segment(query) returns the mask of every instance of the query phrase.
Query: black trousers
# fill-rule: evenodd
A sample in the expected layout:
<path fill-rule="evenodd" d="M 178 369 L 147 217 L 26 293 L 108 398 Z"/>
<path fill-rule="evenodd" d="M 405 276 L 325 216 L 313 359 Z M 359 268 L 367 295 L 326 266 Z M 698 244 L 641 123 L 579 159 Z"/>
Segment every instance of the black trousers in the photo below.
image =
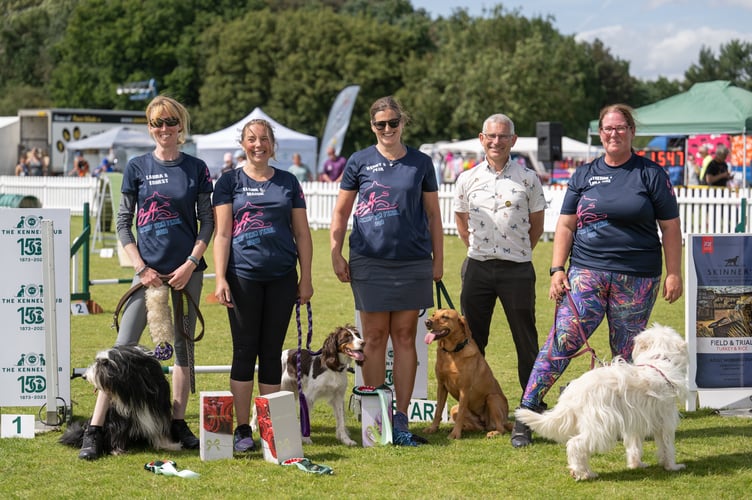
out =
<path fill-rule="evenodd" d="M 473 337 L 483 355 L 489 340 L 490 326 L 497 298 L 503 307 L 516 349 L 518 362 L 518 375 L 521 388 L 524 392 L 539 349 L 538 336 L 535 320 L 535 287 L 536 277 L 532 263 L 528 262 L 520 263 L 495 259 L 480 261 L 468 258 L 463 262 L 461 300 L 461 309 Z"/>

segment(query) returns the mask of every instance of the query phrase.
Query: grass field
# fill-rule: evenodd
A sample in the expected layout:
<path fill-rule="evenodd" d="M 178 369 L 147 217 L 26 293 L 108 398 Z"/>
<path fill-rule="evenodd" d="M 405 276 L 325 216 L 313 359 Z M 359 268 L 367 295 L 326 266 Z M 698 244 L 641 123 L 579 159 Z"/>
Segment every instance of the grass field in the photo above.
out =
<path fill-rule="evenodd" d="M 752 482 L 752 419 L 723 417 L 707 409 L 684 414 L 676 437 L 677 461 L 687 465 L 686 471 L 669 473 L 656 466 L 654 443 L 645 443 L 645 460 L 650 466 L 643 470 L 626 470 L 622 445 L 592 460 L 593 469 L 601 475 L 597 480 L 577 484 L 568 476 L 564 446 L 538 439 L 532 447 L 513 450 L 507 436 L 488 441 L 483 433 L 466 433 L 460 441 L 447 440 L 448 423 L 438 434 L 427 436 L 431 444 L 417 448 L 381 447 L 374 448 L 344 447 L 334 437 L 334 421 L 328 405 L 320 401 L 311 417 L 313 445 L 306 446 L 305 455 L 315 462 L 329 465 L 336 473 L 331 476 L 316 476 L 264 462 L 260 452 L 231 460 L 201 462 L 197 450 L 172 453 L 137 450 L 118 457 L 109 456 L 90 463 L 77 459 L 78 451 L 58 444 L 59 430 L 37 435 L 34 440 L 0 439 L 1 492 L 4 498 L 169 498 L 239 498 L 263 495 L 273 498 L 497 498 L 745 498 Z M 348 286 L 338 282 L 331 271 L 327 231 L 314 231 L 314 347 L 318 347 L 333 326 L 354 321 L 352 297 Z M 113 343 L 112 312 L 128 285 L 96 285 L 92 287 L 92 298 L 105 309 L 103 314 L 71 317 L 71 367 L 86 367 L 97 351 Z M 512 341 L 501 308 L 497 306 L 487 357 L 513 408 L 521 396 Z M 231 344 L 225 309 L 201 300 L 207 327 L 205 338 L 195 346 L 198 365 L 229 365 Z M 553 305 L 546 297 L 552 243 L 541 242 L 534 254 L 538 277 L 537 319 L 541 343 L 547 334 L 553 315 Z M 459 239 L 449 236 L 445 240 L 445 283 L 456 306 L 459 302 L 459 269 L 465 253 Z M 145 463 L 157 459 L 174 459 L 180 469 L 190 469 L 202 475 L 196 480 L 157 476 L 142 469 Z M 74 417 L 82 418 L 90 416 L 95 398 L 90 385 L 79 378 L 71 381 Z M 131 277 L 132 269 L 119 267 L 117 257 L 106 259 L 94 253 L 91 260 L 91 279 Z M 684 331 L 684 301 L 671 305 L 659 298 L 652 319 Z M 228 390 L 228 374 L 198 374 L 197 390 Z M 565 383 L 590 368 L 587 355 L 574 360 L 560 382 Z M 591 343 L 601 357 L 610 358 L 604 327 L 595 334 Z M 193 431 L 198 432 L 198 396 L 192 396 L 186 418 Z M 434 346 L 429 349 L 429 376 L 429 398 L 436 397 L 433 370 Z M 359 422 L 348 412 L 348 425 L 351 435 L 359 442 Z M 293 320 L 285 343 L 290 347 L 296 346 L 297 336 Z M 38 408 L 5 408 L 4 413 L 37 413 Z M 558 391 L 556 385 L 547 399 L 549 406 L 555 404 Z M 214 290 L 213 280 L 206 279 L 203 297 Z M 80 220 L 74 217 L 72 235 L 80 231 Z M 148 332 L 141 338 L 146 345 L 150 343 Z M 412 423 L 413 431 L 428 424 Z"/>

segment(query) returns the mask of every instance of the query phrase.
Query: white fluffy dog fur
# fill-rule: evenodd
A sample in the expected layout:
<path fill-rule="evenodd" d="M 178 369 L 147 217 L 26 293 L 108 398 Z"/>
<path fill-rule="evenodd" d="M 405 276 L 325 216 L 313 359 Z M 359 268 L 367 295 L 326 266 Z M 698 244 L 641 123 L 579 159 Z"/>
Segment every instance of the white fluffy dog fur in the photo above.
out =
<path fill-rule="evenodd" d="M 569 471 L 577 481 L 598 477 L 589 467 L 589 458 L 593 453 L 610 451 L 621 436 L 626 450 L 627 466 L 632 469 L 648 466 L 642 462 L 642 446 L 644 437 L 653 436 L 656 444 L 658 463 L 671 472 L 682 469 L 684 465 L 675 463 L 674 435 L 679 422 L 677 399 L 685 396 L 688 359 L 686 343 L 676 331 L 669 327 L 656 324 L 635 337 L 631 364 L 617 356 L 609 365 L 588 371 L 567 386 L 554 408 L 541 414 L 523 408 L 515 411 L 515 416 L 543 437 L 566 444 Z"/>

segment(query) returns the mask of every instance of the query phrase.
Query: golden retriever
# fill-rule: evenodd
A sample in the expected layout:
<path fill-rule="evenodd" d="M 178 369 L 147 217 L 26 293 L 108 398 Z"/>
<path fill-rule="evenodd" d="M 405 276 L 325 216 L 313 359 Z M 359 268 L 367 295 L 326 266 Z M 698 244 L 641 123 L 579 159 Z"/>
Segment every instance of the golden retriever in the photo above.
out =
<path fill-rule="evenodd" d="M 424 339 L 427 344 L 438 341 L 435 370 L 437 385 L 437 406 L 434 421 L 424 432 L 435 433 L 438 429 L 440 420 L 449 394 L 459 402 L 449 411 L 455 425 L 449 435 L 450 439 L 459 439 L 463 431 L 487 431 L 487 437 L 491 438 L 512 430 L 512 425 L 508 419 L 508 401 L 485 359 L 480 352 L 462 316 L 455 309 L 440 309 L 424 322 L 429 330 Z"/>

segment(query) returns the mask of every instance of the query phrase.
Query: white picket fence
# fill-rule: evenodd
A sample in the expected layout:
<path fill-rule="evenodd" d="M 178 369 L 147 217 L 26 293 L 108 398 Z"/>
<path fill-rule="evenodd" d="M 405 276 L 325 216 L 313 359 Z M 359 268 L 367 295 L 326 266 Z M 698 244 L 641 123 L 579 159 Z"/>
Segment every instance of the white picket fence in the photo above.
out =
<path fill-rule="evenodd" d="M 738 227 L 744 232 L 749 232 L 750 205 L 745 202 L 747 214 L 743 218 L 741 212 L 742 200 L 749 200 L 752 195 L 752 189 L 676 188 L 683 235 L 703 233 L 735 233 Z M 91 217 L 98 217 L 104 203 L 112 198 L 102 194 L 108 188 L 107 181 L 90 177 L 28 177 L 0 176 L 0 194 L 13 194 L 37 197 L 44 208 L 69 208 L 72 215 L 83 215 L 83 204 L 89 202 Z M 307 202 L 309 223 L 312 229 L 325 229 L 329 227 L 338 191 L 338 183 L 306 182 L 303 187 Z M 553 233 L 558 214 L 565 191 L 565 187 L 545 185 L 544 189 L 548 205 L 546 212 L 544 233 Z M 442 184 L 439 191 L 439 197 L 443 226 L 446 234 L 457 234 L 452 207 L 454 185 Z M 113 207 L 115 214 L 118 207 Z"/>

